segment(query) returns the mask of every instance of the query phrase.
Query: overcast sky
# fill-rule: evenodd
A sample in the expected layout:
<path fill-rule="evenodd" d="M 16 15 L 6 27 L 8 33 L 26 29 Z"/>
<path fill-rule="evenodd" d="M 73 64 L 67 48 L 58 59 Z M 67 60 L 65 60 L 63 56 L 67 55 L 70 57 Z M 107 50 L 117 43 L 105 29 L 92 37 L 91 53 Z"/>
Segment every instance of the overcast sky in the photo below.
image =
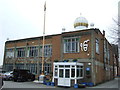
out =
<path fill-rule="evenodd" d="M 89 23 L 93 23 L 95 24 L 94 28 L 98 28 L 102 31 L 105 30 L 106 32 L 107 38 L 110 34 L 109 33 L 109 29 L 112 28 L 114 23 L 113 22 L 112 18 L 117 18 L 118 7 L 118 1 L 120 0 L 46 0 L 46 35 L 57 34 L 62 32 L 62 28 L 66 28 L 66 31 L 73 31 L 74 29 L 73 25 L 76 18 L 80 16 L 80 13 L 87 19 Z M 21 39 L 26 38 L 33 37 L 42 36 L 43 29 L 43 25 L 44 5 L 45 0 L 0 0 L 0 64 L 1 66 L 3 62 L 4 50 L 5 41 L 6 41 L 8 37 L 11 40 Z"/>

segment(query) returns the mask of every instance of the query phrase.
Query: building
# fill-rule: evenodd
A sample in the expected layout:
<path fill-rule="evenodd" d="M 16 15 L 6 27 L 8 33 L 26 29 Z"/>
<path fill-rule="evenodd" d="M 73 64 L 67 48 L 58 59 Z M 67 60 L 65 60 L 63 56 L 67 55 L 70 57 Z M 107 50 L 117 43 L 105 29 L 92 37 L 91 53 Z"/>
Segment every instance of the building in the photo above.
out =
<path fill-rule="evenodd" d="M 58 62 L 68 61 L 68 63 L 70 63 L 76 60 L 79 63 L 83 63 L 78 65 L 82 65 L 84 66 L 79 69 L 83 71 L 82 72 L 78 70 L 77 73 L 81 73 L 82 77 L 84 77 L 79 80 L 81 82 L 90 82 L 94 83 L 94 85 L 110 80 L 114 78 L 114 59 L 112 50 L 112 46 L 107 40 L 105 37 L 105 32 L 104 30 L 102 34 L 99 29 L 95 28 L 88 28 L 88 21 L 83 17 L 81 16 L 75 19 L 74 25 L 75 31 L 67 32 L 62 32 L 61 34 L 51 35 L 45 36 L 44 56 L 45 57 L 44 64 L 44 73 L 50 75 L 48 74 L 53 74 L 53 70 L 55 73 L 60 74 L 55 69 L 53 65 L 53 61 Z M 16 40 L 6 41 L 5 46 L 3 69 L 7 71 L 10 71 L 16 68 L 27 69 L 28 69 L 37 76 L 40 75 L 41 71 L 42 49 L 42 37 L 35 37 L 31 38 L 28 38 Z M 54 78 L 56 81 L 53 82 L 57 83 L 57 79 Z M 75 81 L 70 79 L 71 83 Z M 71 69 L 71 73 L 74 72 Z"/>

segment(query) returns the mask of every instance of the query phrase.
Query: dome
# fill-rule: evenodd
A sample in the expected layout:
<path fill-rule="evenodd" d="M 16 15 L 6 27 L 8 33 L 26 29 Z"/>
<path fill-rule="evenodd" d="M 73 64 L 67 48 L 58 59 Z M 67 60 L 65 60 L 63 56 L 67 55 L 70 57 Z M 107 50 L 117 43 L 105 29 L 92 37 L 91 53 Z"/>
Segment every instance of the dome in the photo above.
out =
<path fill-rule="evenodd" d="M 77 18 L 76 19 L 74 23 L 74 28 L 77 29 L 83 29 L 88 27 L 88 22 L 86 18 L 81 16 Z"/>

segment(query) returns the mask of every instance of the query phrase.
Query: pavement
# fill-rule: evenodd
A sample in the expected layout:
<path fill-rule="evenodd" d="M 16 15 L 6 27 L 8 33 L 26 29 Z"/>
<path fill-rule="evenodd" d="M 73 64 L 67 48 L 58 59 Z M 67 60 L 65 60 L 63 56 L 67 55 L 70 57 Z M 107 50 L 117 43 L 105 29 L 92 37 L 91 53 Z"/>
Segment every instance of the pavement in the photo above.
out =
<path fill-rule="evenodd" d="M 33 90 L 36 88 L 37 89 L 44 88 L 46 88 L 51 89 L 49 88 L 54 89 L 61 89 L 59 90 L 64 89 L 65 90 L 66 89 L 70 89 L 68 90 L 73 89 L 75 89 L 73 87 L 69 88 L 60 87 L 54 86 L 49 86 L 42 84 L 41 85 L 38 81 L 30 82 L 18 82 L 8 81 L 4 81 L 3 89 L 1 90 L 8 90 L 5 88 L 10 88 L 8 89 L 12 88 L 10 89 L 17 88 L 24 88 L 22 89 L 27 88 L 25 89 L 30 88 L 32 89 L 33 87 Z M 116 89 L 120 88 L 120 78 L 116 78 L 112 80 L 101 84 L 96 85 L 98 86 L 91 87 L 87 87 L 81 90 L 85 90 L 90 89 L 88 90 L 92 89 L 90 90 L 97 89 L 101 89 L 102 87 L 102 90 L 105 89 L 105 90 L 113 88 L 111 89 L 116 88 L 118 88 Z"/>
<path fill-rule="evenodd" d="M 96 85 L 98 86 L 90 87 L 91 88 L 120 88 L 120 78 L 116 78 L 114 79 L 101 84 Z"/>

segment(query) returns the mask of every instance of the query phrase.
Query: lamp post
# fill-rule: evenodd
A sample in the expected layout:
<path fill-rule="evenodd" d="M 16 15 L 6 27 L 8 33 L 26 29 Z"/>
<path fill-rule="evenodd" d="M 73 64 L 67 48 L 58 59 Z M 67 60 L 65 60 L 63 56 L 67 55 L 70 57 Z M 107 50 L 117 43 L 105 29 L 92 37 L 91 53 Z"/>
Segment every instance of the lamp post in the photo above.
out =
<path fill-rule="evenodd" d="M 43 33 L 43 41 L 42 45 L 43 43 L 42 48 L 42 72 L 40 76 L 39 77 L 39 82 L 42 83 L 43 83 L 45 75 L 44 74 L 44 51 L 45 39 L 45 25 L 46 13 L 46 3 L 45 1 L 44 8 L 44 20 Z"/>
<path fill-rule="evenodd" d="M 44 20 L 43 33 L 43 41 L 42 54 L 42 75 L 44 75 L 44 51 L 45 39 L 45 25 L 46 13 L 46 3 L 45 1 L 44 10 Z"/>

